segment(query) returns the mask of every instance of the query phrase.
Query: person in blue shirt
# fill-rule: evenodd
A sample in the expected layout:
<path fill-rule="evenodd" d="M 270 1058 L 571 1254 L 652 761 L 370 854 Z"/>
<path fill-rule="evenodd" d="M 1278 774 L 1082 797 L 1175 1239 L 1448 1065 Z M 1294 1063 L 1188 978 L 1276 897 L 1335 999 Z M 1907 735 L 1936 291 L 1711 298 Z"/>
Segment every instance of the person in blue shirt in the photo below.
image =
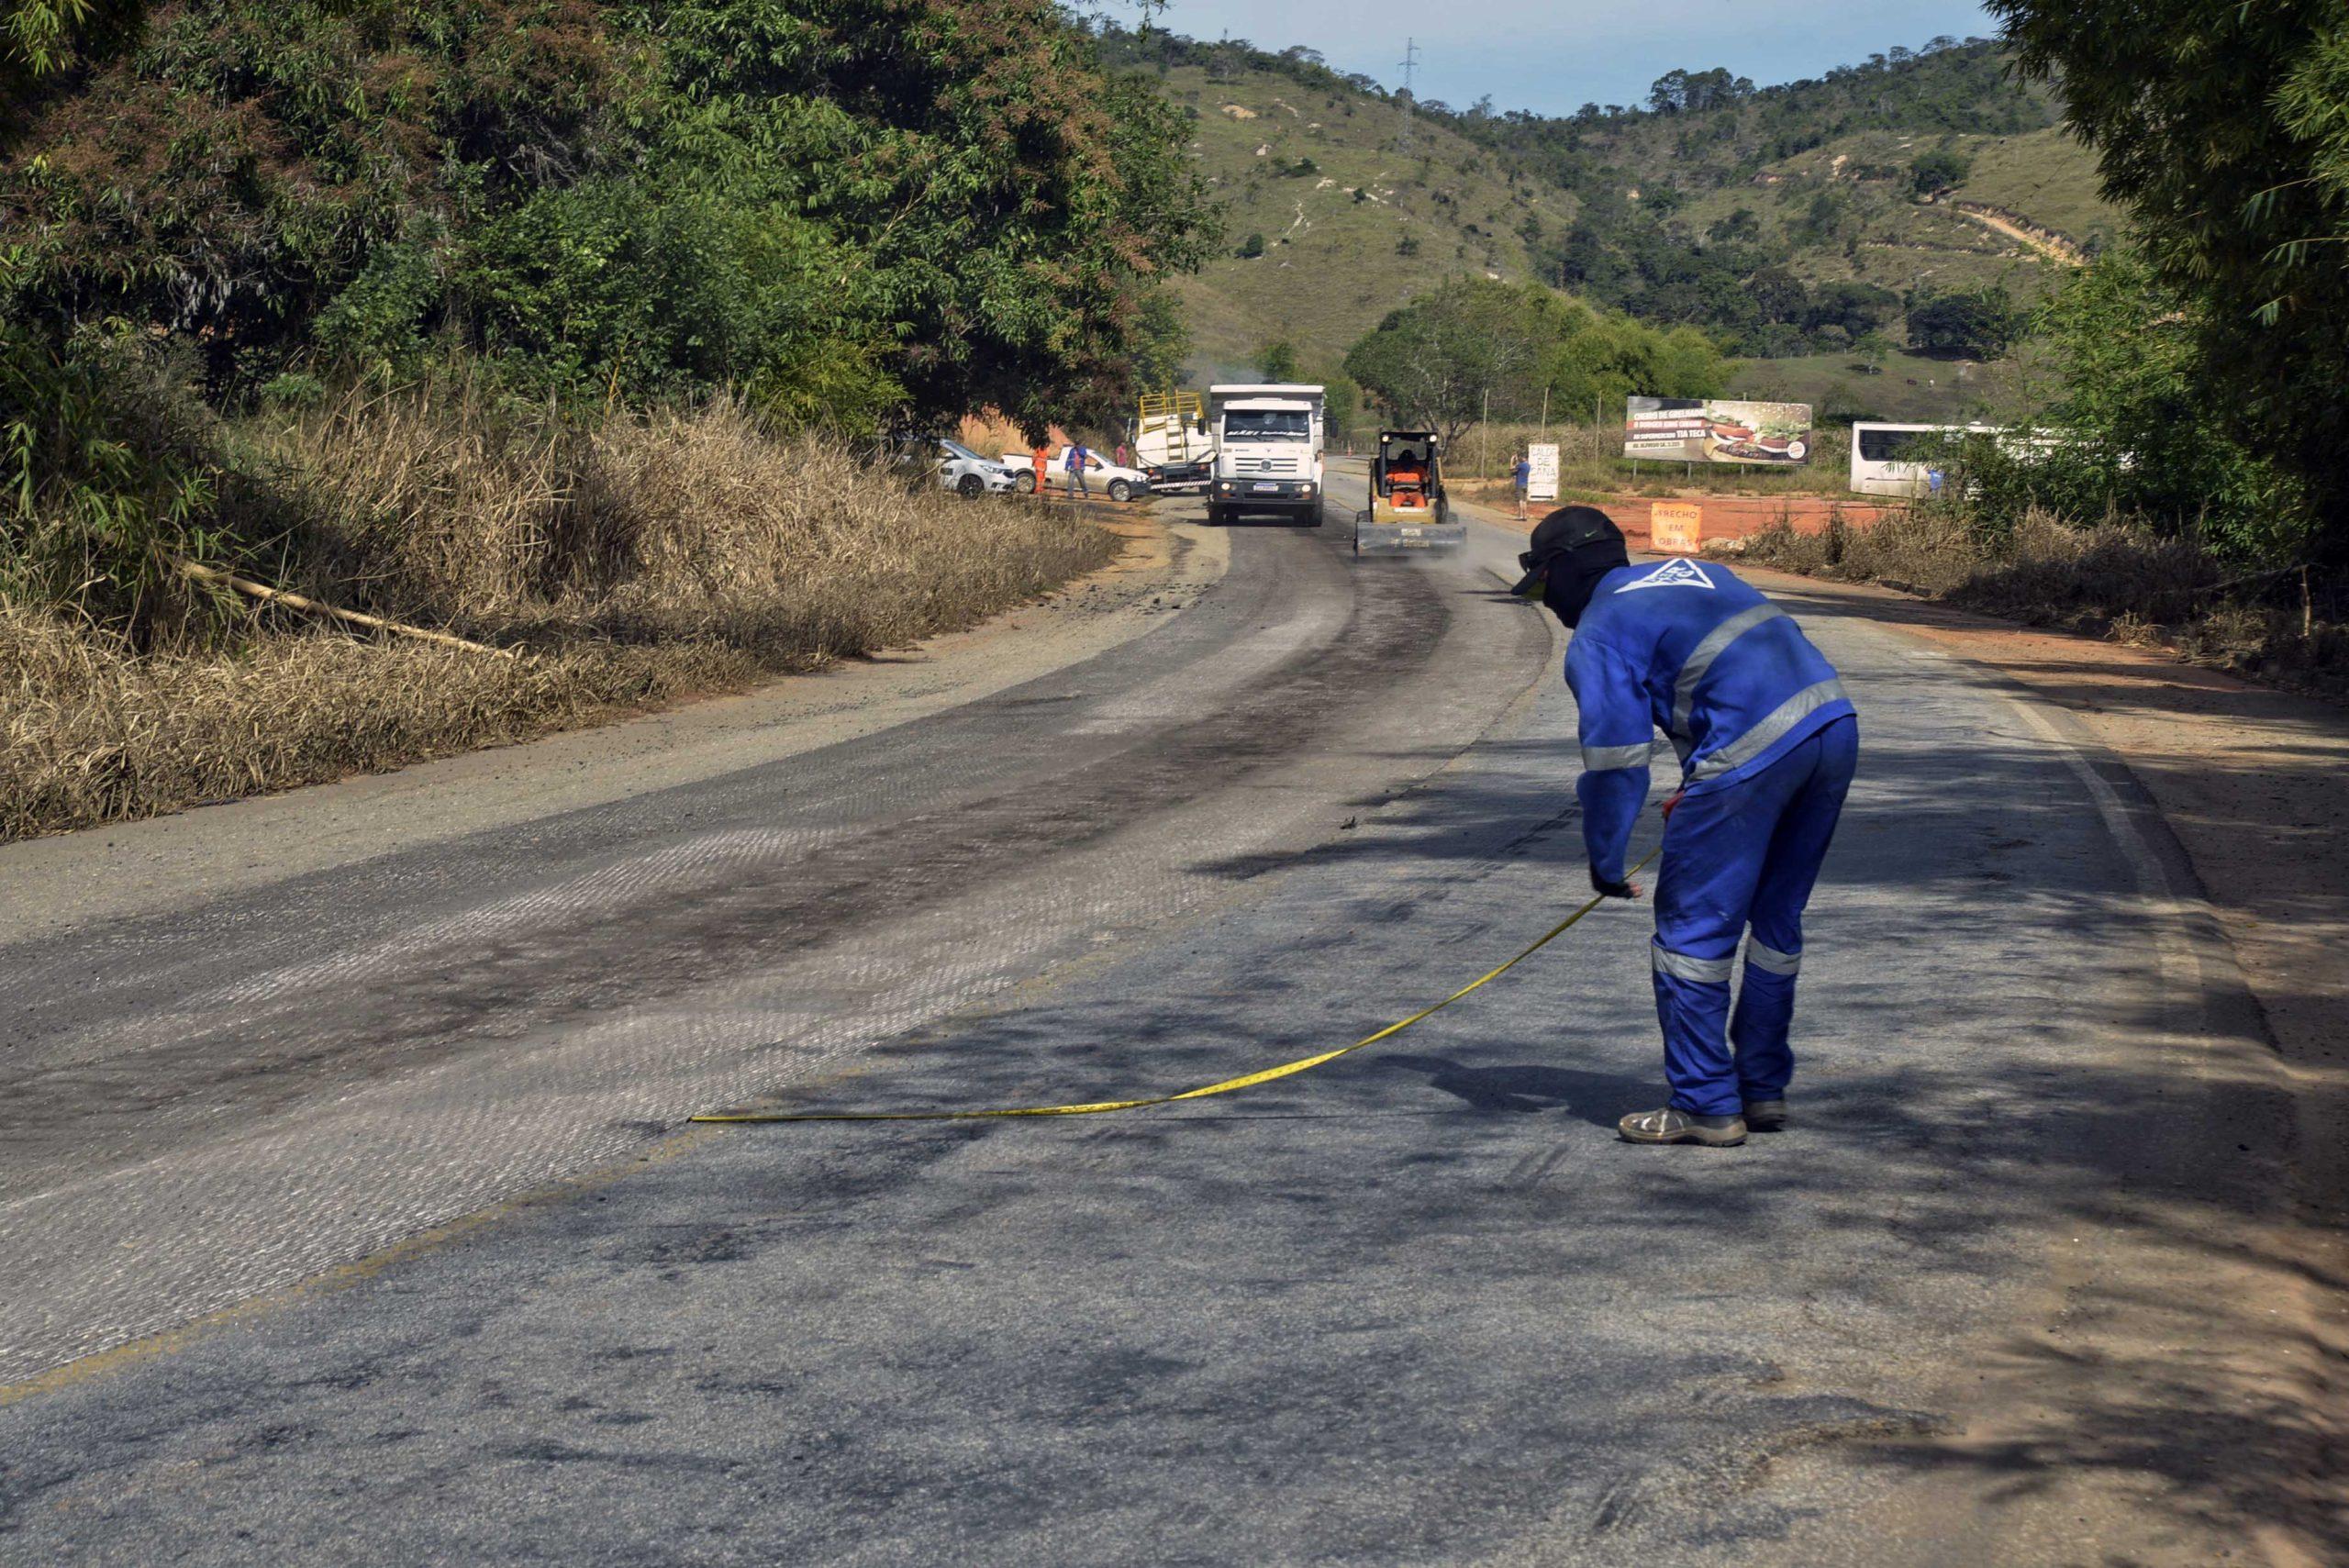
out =
<path fill-rule="evenodd" d="M 1671 1097 L 1665 1107 L 1623 1117 L 1620 1136 L 1632 1142 L 1737 1145 L 1753 1129 L 1782 1129 L 1793 1062 L 1788 1037 L 1803 948 L 1801 921 L 1853 777 L 1857 757 L 1857 717 L 1833 668 L 1785 613 L 1716 562 L 1679 558 L 1633 567 L 1618 527 L 1597 508 L 1571 506 L 1553 512 L 1533 529 L 1517 593 L 1538 597 L 1574 632 L 1564 672 L 1578 706 L 1583 770 L 1577 786 L 1593 888 L 1609 897 L 1638 897 L 1624 871 L 1630 836 L 1648 792 L 1654 731 L 1663 730 L 1681 763 L 1681 788 L 1667 800 L 1651 965 Z M 1730 984 L 1742 942 L 1744 974 L 1733 1014 Z"/>

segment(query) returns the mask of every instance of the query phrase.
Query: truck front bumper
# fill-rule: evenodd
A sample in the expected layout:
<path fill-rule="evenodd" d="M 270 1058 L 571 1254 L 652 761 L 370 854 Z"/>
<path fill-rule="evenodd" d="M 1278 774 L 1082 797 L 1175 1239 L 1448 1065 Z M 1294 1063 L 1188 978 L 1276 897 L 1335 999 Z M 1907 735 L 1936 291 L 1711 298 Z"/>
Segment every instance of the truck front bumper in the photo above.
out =
<path fill-rule="evenodd" d="M 1320 487 L 1312 481 L 1256 480 L 1241 479 L 1216 479 L 1209 492 L 1211 498 L 1219 504 L 1234 506 L 1257 505 L 1303 506 L 1317 502 Z"/>

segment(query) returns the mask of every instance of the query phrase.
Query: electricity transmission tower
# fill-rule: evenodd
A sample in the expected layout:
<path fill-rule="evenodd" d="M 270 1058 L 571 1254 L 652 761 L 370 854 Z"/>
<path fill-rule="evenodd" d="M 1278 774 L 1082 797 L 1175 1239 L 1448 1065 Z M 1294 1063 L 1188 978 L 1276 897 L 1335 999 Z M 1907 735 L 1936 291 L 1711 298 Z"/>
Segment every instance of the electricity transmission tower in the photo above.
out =
<path fill-rule="evenodd" d="M 1414 95 L 1413 86 L 1417 51 L 1415 38 L 1407 38 L 1407 52 L 1405 61 L 1399 63 L 1403 72 L 1402 104 L 1402 120 L 1398 146 L 1401 150 L 1408 152 L 1412 144 Z"/>

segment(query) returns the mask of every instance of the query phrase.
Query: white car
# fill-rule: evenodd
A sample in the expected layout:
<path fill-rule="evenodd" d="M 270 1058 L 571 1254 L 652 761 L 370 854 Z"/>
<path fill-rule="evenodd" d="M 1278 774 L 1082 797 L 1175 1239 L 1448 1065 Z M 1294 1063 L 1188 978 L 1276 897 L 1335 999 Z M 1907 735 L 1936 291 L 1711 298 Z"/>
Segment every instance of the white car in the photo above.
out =
<path fill-rule="evenodd" d="M 1141 470 L 1113 463 L 1091 453 L 1085 473 L 1089 490 L 1119 503 L 1148 495 L 1152 488 L 1150 478 Z M 1031 455 L 1025 452 L 1005 453 L 1001 461 L 1021 493 L 1032 493 L 1036 485 Z M 1067 481 L 1067 447 L 1049 455 L 1047 483 L 1053 487 L 1065 487 Z"/>
<path fill-rule="evenodd" d="M 951 438 L 928 438 L 912 440 L 900 450 L 896 462 L 905 468 L 932 467 L 940 484 L 967 498 L 1013 492 L 1018 482 L 1005 465 L 982 455 Z"/>

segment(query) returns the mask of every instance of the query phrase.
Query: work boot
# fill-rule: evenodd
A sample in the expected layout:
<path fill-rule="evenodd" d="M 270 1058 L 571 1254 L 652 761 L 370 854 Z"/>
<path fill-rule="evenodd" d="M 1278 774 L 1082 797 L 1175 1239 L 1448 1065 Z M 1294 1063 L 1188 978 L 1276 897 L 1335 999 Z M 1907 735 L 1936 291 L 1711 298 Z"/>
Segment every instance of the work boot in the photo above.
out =
<path fill-rule="evenodd" d="M 1783 1097 L 1744 1103 L 1742 1118 L 1751 1131 L 1767 1132 L 1782 1130 L 1787 1124 L 1787 1110 Z"/>
<path fill-rule="evenodd" d="M 1710 1147 L 1727 1147 L 1742 1144 L 1747 1139 L 1747 1123 L 1741 1116 L 1697 1116 L 1668 1106 L 1660 1109 L 1624 1116 L 1619 1122 L 1619 1134 L 1624 1140 L 1647 1144 L 1697 1143 Z"/>

